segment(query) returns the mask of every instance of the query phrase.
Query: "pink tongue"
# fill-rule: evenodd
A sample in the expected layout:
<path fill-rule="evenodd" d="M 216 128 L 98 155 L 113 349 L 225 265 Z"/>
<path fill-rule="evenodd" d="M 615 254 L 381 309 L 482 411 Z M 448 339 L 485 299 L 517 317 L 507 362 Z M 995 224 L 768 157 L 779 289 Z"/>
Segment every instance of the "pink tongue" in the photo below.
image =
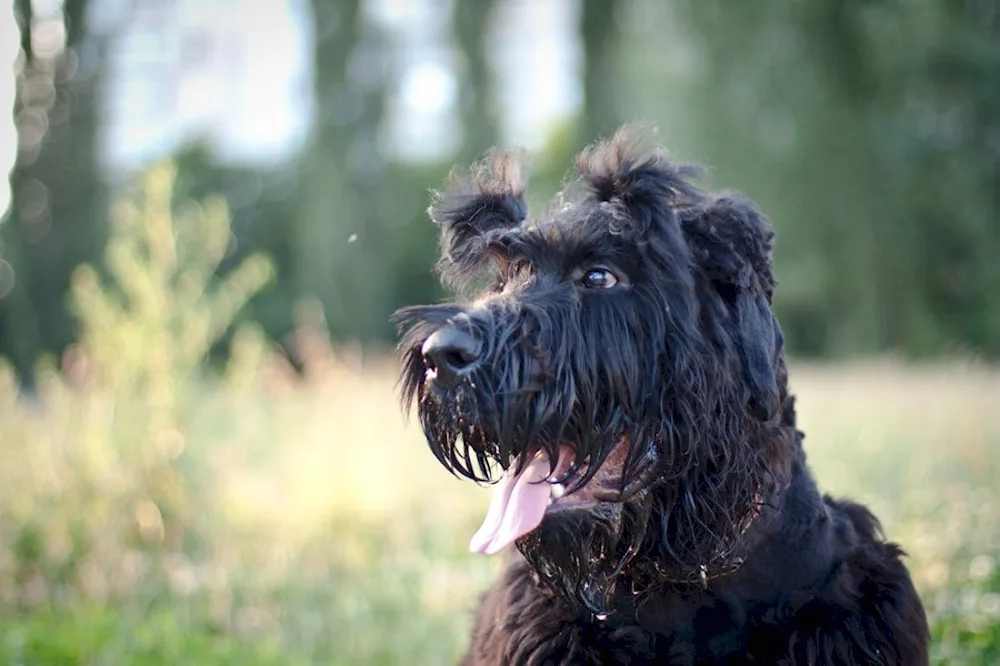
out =
<path fill-rule="evenodd" d="M 469 548 L 471 552 L 494 554 L 537 527 L 543 519 L 551 494 L 551 484 L 547 482 L 551 469 L 548 458 L 544 453 L 538 453 L 519 475 L 514 473 L 519 461 L 515 460 L 497 485 L 485 520 L 470 542 Z M 563 467 L 568 447 L 563 447 L 556 471 Z"/>

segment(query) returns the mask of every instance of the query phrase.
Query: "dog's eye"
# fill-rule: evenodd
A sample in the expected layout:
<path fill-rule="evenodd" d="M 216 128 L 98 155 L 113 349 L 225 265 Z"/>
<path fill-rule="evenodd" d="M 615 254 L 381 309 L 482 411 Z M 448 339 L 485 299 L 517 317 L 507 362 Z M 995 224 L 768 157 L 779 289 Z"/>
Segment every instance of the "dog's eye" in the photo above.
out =
<path fill-rule="evenodd" d="M 595 289 L 604 289 L 614 287 L 619 281 L 616 275 L 607 269 L 603 268 L 593 268 L 586 271 L 579 282 L 585 287 Z"/>

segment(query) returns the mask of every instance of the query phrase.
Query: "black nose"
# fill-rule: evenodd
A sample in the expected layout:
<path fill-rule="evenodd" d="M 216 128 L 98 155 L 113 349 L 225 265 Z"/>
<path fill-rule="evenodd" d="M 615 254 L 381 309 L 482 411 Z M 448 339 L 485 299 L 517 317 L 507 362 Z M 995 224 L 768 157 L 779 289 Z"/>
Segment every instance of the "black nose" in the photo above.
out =
<path fill-rule="evenodd" d="M 422 346 L 422 354 L 428 368 L 434 372 L 434 381 L 446 387 L 454 387 L 478 364 L 480 347 L 477 341 L 469 334 L 457 328 L 449 326 L 433 333 Z"/>

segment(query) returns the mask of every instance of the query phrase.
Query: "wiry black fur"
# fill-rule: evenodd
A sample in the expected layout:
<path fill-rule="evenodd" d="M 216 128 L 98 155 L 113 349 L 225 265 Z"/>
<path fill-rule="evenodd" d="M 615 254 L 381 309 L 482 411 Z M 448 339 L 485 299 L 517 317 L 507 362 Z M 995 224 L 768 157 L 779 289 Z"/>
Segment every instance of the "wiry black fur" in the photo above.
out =
<path fill-rule="evenodd" d="M 466 664 L 927 664 L 927 624 L 898 547 L 882 540 L 876 519 L 862 506 L 821 497 L 806 467 L 786 372 L 780 327 L 769 309 L 773 290 L 770 224 L 749 200 L 737 194 L 707 194 L 692 184 L 697 168 L 673 164 L 658 152 L 643 152 L 634 131 L 626 130 L 579 156 L 578 175 L 561 207 L 542 221 L 527 221 L 520 170 L 512 159 L 497 152 L 467 180 L 455 179 L 430 210 L 442 233 L 442 279 L 459 289 L 492 270 L 493 284 L 472 301 L 401 310 L 404 401 L 415 402 L 432 451 L 448 470 L 480 481 L 542 449 L 553 459 L 561 444 L 574 448 L 577 462 L 563 477 L 576 490 L 588 482 L 623 437 L 630 443 L 618 494 L 590 506 L 548 515 L 537 529 L 524 537 L 503 576 L 484 597 Z M 481 363 L 454 389 L 428 382 L 421 347 L 431 334 L 445 327 L 461 327 L 481 344 Z M 582 287 L 579 276 L 595 265 L 608 268 L 621 279 L 617 286 L 600 290 Z"/>

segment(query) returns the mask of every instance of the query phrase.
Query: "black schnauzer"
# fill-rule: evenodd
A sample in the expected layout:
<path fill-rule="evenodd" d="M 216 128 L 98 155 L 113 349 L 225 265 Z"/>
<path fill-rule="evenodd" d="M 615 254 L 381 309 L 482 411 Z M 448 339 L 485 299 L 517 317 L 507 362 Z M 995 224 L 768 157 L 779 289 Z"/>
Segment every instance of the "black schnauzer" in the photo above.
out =
<path fill-rule="evenodd" d="M 882 539 L 878 521 L 863 505 L 822 497 L 806 465 L 788 384 L 782 334 L 770 306 L 773 289 L 770 224 L 751 201 L 737 194 L 709 194 L 692 184 L 698 168 L 671 163 L 659 152 L 644 152 L 628 128 L 578 157 L 578 175 L 543 220 L 528 221 L 518 158 L 495 152 L 467 178 L 455 178 L 429 211 L 441 231 L 443 279 L 471 297 L 461 303 L 402 309 L 403 401 L 416 404 L 432 452 L 449 471 L 485 482 L 502 473 L 485 521 L 470 543 L 471 550 L 491 554 L 516 544 L 507 568 L 483 599 L 465 664 L 870 664 L 915 665 L 928 663 L 926 616 L 897 546 Z"/>

